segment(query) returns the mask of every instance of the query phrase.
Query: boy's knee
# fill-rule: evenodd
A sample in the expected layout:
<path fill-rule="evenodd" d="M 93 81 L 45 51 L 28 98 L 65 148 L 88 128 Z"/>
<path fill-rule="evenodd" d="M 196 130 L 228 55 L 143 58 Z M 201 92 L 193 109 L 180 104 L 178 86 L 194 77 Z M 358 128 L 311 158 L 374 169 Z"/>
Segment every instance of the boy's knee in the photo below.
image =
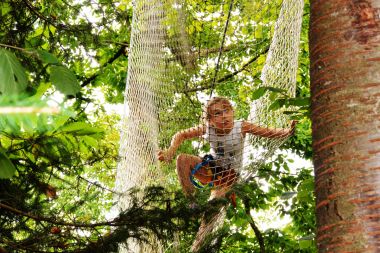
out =
<path fill-rule="evenodd" d="M 201 160 L 201 159 L 197 157 L 191 155 L 185 154 L 181 154 L 177 156 L 176 161 L 176 165 L 177 171 L 179 171 L 182 173 L 186 173 L 190 170 L 197 164 L 202 161 Z"/>
<path fill-rule="evenodd" d="M 179 154 L 176 159 L 176 161 L 177 165 L 182 164 L 185 160 L 186 162 L 186 159 L 187 155 L 185 154 Z"/>
<path fill-rule="evenodd" d="M 188 163 L 192 160 L 192 158 L 191 160 L 192 156 L 187 154 L 179 154 L 176 159 L 177 165 L 181 164 Z"/>
<path fill-rule="evenodd" d="M 176 159 L 178 162 L 178 160 L 182 160 L 185 159 L 186 155 L 187 154 L 179 154 Z"/>

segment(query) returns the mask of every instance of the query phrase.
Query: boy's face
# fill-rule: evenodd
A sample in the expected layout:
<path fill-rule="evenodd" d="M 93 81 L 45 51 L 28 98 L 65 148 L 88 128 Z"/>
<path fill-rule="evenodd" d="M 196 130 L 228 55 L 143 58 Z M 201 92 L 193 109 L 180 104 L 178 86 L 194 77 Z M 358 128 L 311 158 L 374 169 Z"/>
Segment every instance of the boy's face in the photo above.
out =
<path fill-rule="evenodd" d="M 217 129 L 222 130 L 228 130 L 233 128 L 234 122 L 234 112 L 232 108 L 229 104 L 219 102 L 214 104 L 210 106 L 209 113 L 210 111 L 210 117 L 209 121 L 210 125 Z"/>

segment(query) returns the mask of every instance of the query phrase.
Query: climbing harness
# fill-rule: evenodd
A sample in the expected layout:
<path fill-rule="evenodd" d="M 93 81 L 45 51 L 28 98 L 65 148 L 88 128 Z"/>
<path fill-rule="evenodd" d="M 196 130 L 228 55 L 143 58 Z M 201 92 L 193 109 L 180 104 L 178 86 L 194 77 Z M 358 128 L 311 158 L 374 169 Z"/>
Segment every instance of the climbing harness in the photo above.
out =
<path fill-rule="evenodd" d="M 217 165 L 216 161 L 212 155 L 208 154 L 203 157 L 202 162 L 198 163 L 191 172 L 190 176 L 190 180 L 195 187 L 200 188 L 204 188 L 205 186 L 214 187 L 214 182 L 220 180 L 224 177 L 223 176 L 225 172 L 231 169 L 229 164 L 228 168 L 225 168 L 221 166 Z M 195 175 L 203 166 L 207 166 L 208 164 L 208 169 L 211 170 L 212 179 L 211 182 L 206 185 L 202 184 L 195 176 Z"/>
<path fill-rule="evenodd" d="M 201 162 L 197 164 L 191 172 L 190 176 L 190 180 L 195 187 L 200 188 L 200 189 L 206 187 L 204 186 L 208 186 L 213 187 L 214 185 L 214 183 L 213 183 L 215 179 L 216 173 L 213 173 L 213 180 L 209 183 L 207 185 L 203 185 L 198 179 L 196 179 L 194 175 L 204 166 L 209 165 L 211 165 L 208 167 L 215 168 L 215 161 L 212 155 L 205 155 Z"/>

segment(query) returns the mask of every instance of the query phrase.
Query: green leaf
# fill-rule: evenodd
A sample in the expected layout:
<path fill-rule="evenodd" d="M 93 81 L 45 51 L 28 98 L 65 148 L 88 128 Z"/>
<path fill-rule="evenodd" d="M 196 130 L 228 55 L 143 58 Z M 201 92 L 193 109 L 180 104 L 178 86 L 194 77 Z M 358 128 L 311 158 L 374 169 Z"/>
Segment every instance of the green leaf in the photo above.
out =
<path fill-rule="evenodd" d="M 270 91 L 274 93 L 272 94 L 275 96 L 277 96 L 277 93 L 285 94 L 286 90 L 274 87 L 266 86 L 262 86 L 255 90 L 251 95 L 251 99 L 254 100 L 258 99 L 264 95 L 266 91 Z"/>
<path fill-rule="evenodd" d="M 66 95 L 74 95 L 79 92 L 81 87 L 80 86 L 73 72 L 70 71 L 67 67 L 61 66 L 52 66 L 51 69 L 51 80 L 53 84 L 58 90 Z"/>
<path fill-rule="evenodd" d="M 52 54 L 44 50 L 39 49 L 38 51 L 37 49 L 37 54 L 38 52 L 39 57 L 44 63 L 51 64 L 58 64 L 60 63 L 58 59 Z"/>
<path fill-rule="evenodd" d="M 265 87 L 261 87 L 257 89 L 252 93 L 251 98 L 252 100 L 256 100 L 263 96 L 267 90 Z"/>
<path fill-rule="evenodd" d="M 255 38 L 258 39 L 263 37 L 263 27 L 259 25 L 259 26 L 256 27 L 255 32 Z"/>
<path fill-rule="evenodd" d="M 307 249 L 312 247 L 313 243 L 313 241 L 311 240 L 301 240 L 300 239 L 299 244 L 300 249 Z"/>
<path fill-rule="evenodd" d="M 35 94 L 30 98 L 32 99 L 40 99 L 51 86 L 51 83 L 45 83 L 41 82 L 37 89 Z"/>
<path fill-rule="evenodd" d="M 304 97 L 300 98 L 291 98 L 288 100 L 288 104 L 290 105 L 297 106 L 306 106 L 310 105 L 310 98 L 308 97 Z"/>
<path fill-rule="evenodd" d="M 303 181 L 302 182 L 299 186 L 299 192 L 301 189 L 301 191 L 303 190 L 309 192 L 313 192 L 314 190 L 314 178 L 309 178 Z"/>
<path fill-rule="evenodd" d="M 49 38 L 50 36 L 50 34 L 49 29 L 47 29 L 45 28 L 43 33 L 46 38 Z"/>
<path fill-rule="evenodd" d="M 261 54 L 257 60 L 257 64 L 262 65 L 264 62 L 265 64 L 266 59 L 266 55 L 262 54 L 262 56 Z"/>
<path fill-rule="evenodd" d="M 14 54 L 4 49 L 0 49 L 0 92 L 4 94 L 2 95 L 16 94 L 24 91 L 27 85 L 27 77 L 23 68 L 18 60 Z"/>
<path fill-rule="evenodd" d="M 281 105 L 279 100 L 275 100 L 269 107 L 268 109 L 271 110 L 276 110 L 280 108 L 281 106 Z"/>
<path fill-rule="evenodd" d="M 46 50 L 49 48 L 49 44 L 47 42 L 43 44 L 42 43 L 41 48 L 42 48 Z"/>
<path fill-rule="evenodd" d="M 31 37 L 36 37 L 40 35 L 44 32 L 44 28 L 45 27 L 41 26 L 37 28 L 34 33 Z"/>
<path fill-rule="evenodd" d="M 85 144 L 91 147 L 96 147 L 98 144 L 97 140 L 94 138 L 90 136 L 84 136 L 82 137 L 81 137 Z"/>
<path fill-rule="evenodd" d="M 13 115 L 15 116 L 3 116 L 1 117 L 2 119 L 0 124 L 2 131 L 7 132 L 9 132 L 15 134 L 19 134 L 21 129 L 20 125 L 18 124 L 19 120 L 17 119 L 21 116 L 17 115 Z"/>
<path fill-rule="evenodd" d="M 20 118 L 21 124 L 23 131 L 30 133 L 33 133 L 37 126 L 37 121 L 39 117 L 38 118 L 36 114 L 30 114 L 24 117 Z"/>
<path fill-rule="evenodd" d="M 59 115 L 56 117 L 54 119 L 55 124 L 54 125 L 56 129 L 57 129 L 66 123 L 67 121 L 70 117 L 70 115 L 61 115 L 63 114 Z"/>
<path fill-rule="evenodd" d="M 54 25 L 49 25 L 49 29 L 52 34 L 54 35 L 56 31 L 56 27 L 52 26 Z"/>
<path fill-rule="evenodd" d="M 286 90 L 279 88 L 267 86 L 265 86 L 266 89 L 273 92 L 279 93 L 286 94 Z"/>
<path fill-rule="evenodd" d="M 1 11 L 1 15 L 4 16 L 11 11 L 11 8 L 9 4 L 7 3 L 3 3 L 0 5 Z"/>
<path fill-rule="evenodd" d="M 6 179 L 11 178 L 14 174 L 16 170 L 15 166 L 13 164 L 8 157 L 8 156 L 1 151 L 0 152 L 0 178 L 2 179 Z"/>
<path fill-rule="evenodd" d="M 314 179 L 312 178 L 308 178 L 300 183 L 297 189 L 298 192 L 297 197 L 300 201 L 309 201 L 311 200 L 311 196 L 314 190 Z"/>

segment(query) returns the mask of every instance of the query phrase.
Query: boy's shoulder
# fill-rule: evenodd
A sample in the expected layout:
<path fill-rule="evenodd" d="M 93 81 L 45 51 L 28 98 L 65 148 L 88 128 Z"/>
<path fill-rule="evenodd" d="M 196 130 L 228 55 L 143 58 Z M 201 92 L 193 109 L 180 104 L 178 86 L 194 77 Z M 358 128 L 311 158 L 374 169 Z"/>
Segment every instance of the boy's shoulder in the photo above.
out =
<path fill-rule="evenodd" d="M 234 120 L 234 124 L 239 125 L 237 126 L 242 126 L 246 121 L 241 119 L 237 120 Z"/>

